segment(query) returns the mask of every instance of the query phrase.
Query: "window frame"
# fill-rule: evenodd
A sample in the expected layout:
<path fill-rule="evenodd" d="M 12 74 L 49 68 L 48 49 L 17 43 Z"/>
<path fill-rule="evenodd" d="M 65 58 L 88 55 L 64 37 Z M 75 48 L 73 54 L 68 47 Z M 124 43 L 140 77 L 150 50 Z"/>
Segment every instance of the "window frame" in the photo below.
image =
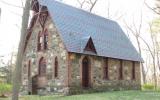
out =
<path fill-rule="evenodd" d="M 135 66 L 135 62 L 133 60 L 132 65 L 132 80 L 135 80 L 136 79 Z"/>
<path fill-rule="evenodd" d="M 46 50 L 48 49 L 49 36 L 47 29 L 46 29 L 43 34 L 44 34 L 43 37 L 44 35 L 43 40 L 44 46 L 43 46 L 45 51 Z"/>
<path fill-rule="evenodd" d="M 120 64 L 119 71 L 119 80 L 123 80 L 123 60 L 120 60 Z"/>
<path fill-rule="evenodd" d="M 29 60 L 28 63 L 28 78 L 32 77 L 31 76 L 31 60 Z"/>
<path fill-rule="evenodd" d="M 104 78 L 105 80 L 109 80 L 109 63 L 108 62 L 109 58 L 106 58 L 104 61 Z"/>
<path fill-rule="evenodd" d="M 38 37 L 37 50 L 37 51 L 41 51 L 43 46 L 43 36 L 41 31 L 39 31 Z"/>
<path fill-rule="evenodd" d="M 57 78 L 58 78 L 58 68 L 59 66 L 58 61 L 58 57 L 56 56 L 54 60 L 54 77 Z"/>

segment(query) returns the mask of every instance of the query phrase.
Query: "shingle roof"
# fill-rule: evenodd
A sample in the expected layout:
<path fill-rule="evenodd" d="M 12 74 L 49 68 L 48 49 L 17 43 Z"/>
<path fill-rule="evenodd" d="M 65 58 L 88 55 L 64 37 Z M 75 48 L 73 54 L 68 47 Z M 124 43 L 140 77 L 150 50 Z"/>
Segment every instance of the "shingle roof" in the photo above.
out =
<path fill-rule="evenodd" d="M 91 37 L 89 36 L 87 37 L 85 37 L 81 38 L 81 52 L 84 52 L 84 50 L 88 42 Z"/>
<path fill-rule="evenodd" d="M 48 9 L 53 21 L 55 24 L 66 47 L 68 51 L 68 52 L 83 53 L 85 54 L 81 48 L 84 44 L 82 44 L 82 40 L 86 37 L 92 37 L 97 53 L 95 55 L 99 56 L 115 58 L 128 60 L 137 61 L 143 61 L 143 60 L 138 53 L 119 25 L 114 21 L 92 14 L 83 10 L 75 8 L 71 6 L 58 2 L 54 0 L 39 0 L 41 5 L 47 6 Z"/>

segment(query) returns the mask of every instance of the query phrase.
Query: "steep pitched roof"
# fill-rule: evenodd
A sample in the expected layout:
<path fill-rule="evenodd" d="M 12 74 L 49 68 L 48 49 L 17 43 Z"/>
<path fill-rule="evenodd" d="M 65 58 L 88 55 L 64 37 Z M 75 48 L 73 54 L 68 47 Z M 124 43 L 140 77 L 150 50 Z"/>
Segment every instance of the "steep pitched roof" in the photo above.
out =
<path fill-rule="evenodd" d="M 48 9 L 53 21 L 55 24 L 60 33 L 60 35 L 63 40 L 66 47 L 69 52 L 82 53 L 86 54 L 90 54 L 91 53 L 86 53 L 81 50 L 82 42 L 83 38 L 91 36 L 94 42 L 94 44 L 97 54 L 91 54 L 93 55 L 122 59 L 136 61 L 143 61 L 142 59 L 130 41 L 117 23 L 114 21 L 107 19 L 101 17 L 79 9 L 67 5 L 56 1 L 54 0 L 39 0 L 41 5 L 47 6 Z"/>

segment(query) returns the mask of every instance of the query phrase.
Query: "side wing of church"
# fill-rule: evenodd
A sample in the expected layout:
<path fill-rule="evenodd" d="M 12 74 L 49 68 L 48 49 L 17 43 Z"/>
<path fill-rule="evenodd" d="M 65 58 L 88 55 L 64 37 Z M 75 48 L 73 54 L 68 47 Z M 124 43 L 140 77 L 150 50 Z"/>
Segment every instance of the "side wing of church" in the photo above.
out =
<path fill-rule="evenodd" d="M 119 25 L 115 22 L 90 13 L 64 4 L 53 0 L 33 0 L 32 3 L 33 16 L 31 20 L 26 39 L 25 43 L 23 64 L 22 79 L 23 84 L 22 90 L 30 94 L 38 94 L 42 92 L 49 93 L 51 94 L 56 92 L 65 93 L 74 93 L 77 91 L 81 92 L 92 89 L 98 91 L 116 90 L 131 89 L 140 89 L 141 83 L 140 62 L 143 62 L 143 60 L 138 53 Z M 40 9 L 40 13 L 38 13 Z"/>

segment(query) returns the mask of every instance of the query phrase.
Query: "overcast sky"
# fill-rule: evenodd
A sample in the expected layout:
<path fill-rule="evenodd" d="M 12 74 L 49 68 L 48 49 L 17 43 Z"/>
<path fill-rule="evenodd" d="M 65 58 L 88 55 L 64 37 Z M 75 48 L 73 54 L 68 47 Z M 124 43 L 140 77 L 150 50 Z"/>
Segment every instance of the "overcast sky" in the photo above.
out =
<path fill-rule="evenodd" d="M 14 49 L 16 49 L 18 45 L 20 34 L 21 17 L 22 13 L 22 9 L 18 7 L 13 7 L 0 2 L 0 7 L 2 10 L 0 25 L 0 55 L 4 55 L 6 56 L 10 54 L 13 50 Z M 123 27 L 123 28 L 125 32 L 125 28 L 123 26 L 123 20 L 124 20 L 129 23 L 132 23 L 133 18 L 137 24 L 140 20 L 140 16 L 141 12 L 143 13 L 143 17 L 144 21 L 143 24 L 145 24 L 150 21 L 153 17 L 153 15 L 149 9 L 147 9 L 143 3 L 144 0 L 110 0 L 110 12 L 111 18 L 115 20 Z M 108 0 L 99 0 L 93 11 L 95 14 L 105 17 L 107 17 L 107 12 Z M 4 1 L 14 5 L 21 6 L 23 6 L 22 5 L 21 1 L 24 1 L 22 0 L 0 0 L 0 1 Z M 80 7 L 79 6 L 76 2 L 76 0 L 63 0 L 63 2 L 76 7 Z M 154 4 L 153 1 L 154 0 L 148 0 L 147 2 L 152 5 Z M 124 16 L 120 19 L 117 19 L 117 18 L 122 15 Z M 135 43 L 133 38 L 131 42 Z M 146 29 L 147 28 L 144 28 L 144 33 Z"/>

